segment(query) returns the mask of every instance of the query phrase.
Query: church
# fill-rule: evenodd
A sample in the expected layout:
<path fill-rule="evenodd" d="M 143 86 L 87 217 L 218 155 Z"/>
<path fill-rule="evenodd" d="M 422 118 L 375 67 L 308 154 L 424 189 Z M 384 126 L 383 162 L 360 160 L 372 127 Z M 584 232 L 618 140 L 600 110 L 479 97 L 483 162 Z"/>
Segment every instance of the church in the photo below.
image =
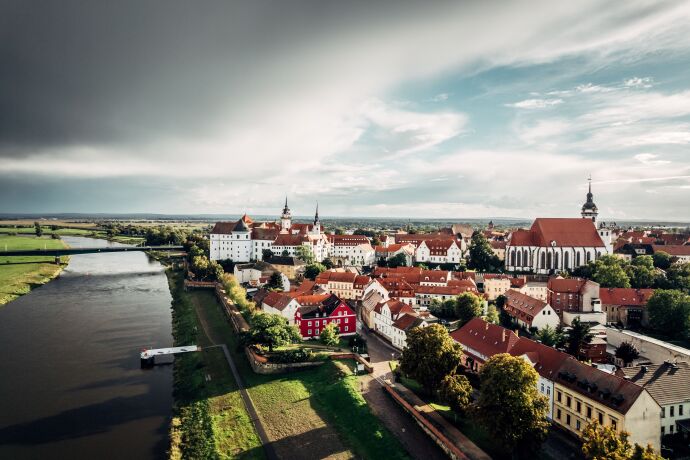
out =
<path fill-rule="evenodd" d="M 274 255 L 281 255 L 286 253 L 290 256 L 297 256 L 300 247 L 308 247 L 312 252 L 316 261 L 320 262 L 328 256 L 328 249 L 329 241 L 320 222 L 317 205 L 313 223 L 293 223 L 286 197 L 284 208 L 279 221 L 255 222 L 245 214 L 237 222 L 217 222 L 210 233 L 210 260 L 220 260 L 231 259 L 236 262 L 247 262 L 251 260 L 263 260 L 264 250 L 271 250 Z"/>
<path fill-rule="evenodd" d="M 509 235 L 506 247 L 505 267 L 507 271 L 528 272 L 539 274 L 551 274 L 565 270 L 572 270 L 597 259 L 603 255 L 612 253 L 612 230 L 604 225 L 597 229 L 596 222 L 599 210 L 593 200 L 590 180 L 586 201 L 582 206 L 580 218 L 537 218 L 529 229 L 521 229 L 514 231 Z"/>

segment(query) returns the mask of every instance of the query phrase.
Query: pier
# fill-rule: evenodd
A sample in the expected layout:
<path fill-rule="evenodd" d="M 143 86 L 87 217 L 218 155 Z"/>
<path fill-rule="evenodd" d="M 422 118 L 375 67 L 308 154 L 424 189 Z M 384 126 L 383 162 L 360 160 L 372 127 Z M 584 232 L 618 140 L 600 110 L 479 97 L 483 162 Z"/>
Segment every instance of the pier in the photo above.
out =
<path fill-rule="evenodd" d="M 188 346 L 164 348 L 152 349 L 145 349 L 140 353 L 141 365 L 142 368 L 148 368 L 155 365 L 155 357 L 160 356 L 171 355 L 192 352 L 201 351 L 201 348 L 196 345 L 188 345 Z"/>

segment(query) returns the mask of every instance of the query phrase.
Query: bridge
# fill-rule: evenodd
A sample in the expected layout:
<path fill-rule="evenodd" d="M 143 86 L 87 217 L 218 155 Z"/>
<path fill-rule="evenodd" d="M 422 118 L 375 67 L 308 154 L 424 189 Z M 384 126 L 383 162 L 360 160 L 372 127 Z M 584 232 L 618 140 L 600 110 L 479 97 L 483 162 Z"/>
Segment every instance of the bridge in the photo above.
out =
<path fill-rule="evenodd" d="M 21 256 L 32 256 L 55 257 L 56 263 L 60 263 L 60 256 L 85 254 L 102 253 L 131 252 L 168 251 L 181 251 L 185 249 L 180 245 L 165 245 L 163 246 L 133 246 L 111 247 L 75 248 L 45 249 L 17 250 L 0 251 L 0 256 L 4 257 Z"/>

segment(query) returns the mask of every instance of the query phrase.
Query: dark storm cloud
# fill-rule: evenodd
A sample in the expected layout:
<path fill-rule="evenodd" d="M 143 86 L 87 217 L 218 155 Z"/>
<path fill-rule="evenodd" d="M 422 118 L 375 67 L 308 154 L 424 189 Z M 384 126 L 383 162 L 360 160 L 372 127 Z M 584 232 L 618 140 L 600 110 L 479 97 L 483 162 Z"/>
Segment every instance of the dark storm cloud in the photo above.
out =
<path fill-rule="evenodd" d="M 281 85 L 282 76 L 269 71 L 272 59 L 284 59 L 301 44 L 315 40 L 322 34 L 336 33 L 340 27 L 351 26 L 403 9 L 388 11 L 385 5 L 357 7 L 350 2 L 181 2 L 168 1 L 138 2 L 116 1 L 110 2 L 74 1 L 46 2 L 17 1 L 0 4 L 0 151 L 5 155 L 21 155 L 27 148 L 82 144 L 136 143 L 166 136 L 201 136 L 218 127 L 214 122 L 222 114 L 225 120 L 231 119 L 233 106 L 240 107 L 250 103 L 260 82 Z"/>

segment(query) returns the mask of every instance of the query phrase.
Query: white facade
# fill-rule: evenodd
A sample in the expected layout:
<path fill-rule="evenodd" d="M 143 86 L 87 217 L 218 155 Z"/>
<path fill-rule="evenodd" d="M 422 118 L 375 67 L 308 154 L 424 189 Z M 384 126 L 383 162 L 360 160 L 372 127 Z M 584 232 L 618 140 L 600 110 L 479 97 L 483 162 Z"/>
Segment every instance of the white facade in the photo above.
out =
<path fill-rule="evenodd" d="M 522 293 L 529 296 L 543 301 L 547 301 L 548 293 L 548 287 L 546 282 L 530 282 L 526 283 L 520 288 L 518 290 Z"/>
<path fill-rule="evenodd" d="M 455 241 L 452 241 L 445 249 L 434 240 L 430 240 L 428 241 L 422 241 L 417 248 L 415 252 L 415 261 L 418 262 L 425 263 L 425 262 L 442 264 L 451 263 L 455 264 L 460 262 L 462 258 L 462 251 Z"/>
<path fill-rule="evenodd" d="M 295 314 L 297 310 L 300 306 L 295 299 L 291 299 L 289 303 L 281 310 L 273 307 L 265 303 L 262 304 L 261 308 L 265 313 L 276 314 L 282 316 L 287 319 L 290 325 L 295 325 Z"/>

